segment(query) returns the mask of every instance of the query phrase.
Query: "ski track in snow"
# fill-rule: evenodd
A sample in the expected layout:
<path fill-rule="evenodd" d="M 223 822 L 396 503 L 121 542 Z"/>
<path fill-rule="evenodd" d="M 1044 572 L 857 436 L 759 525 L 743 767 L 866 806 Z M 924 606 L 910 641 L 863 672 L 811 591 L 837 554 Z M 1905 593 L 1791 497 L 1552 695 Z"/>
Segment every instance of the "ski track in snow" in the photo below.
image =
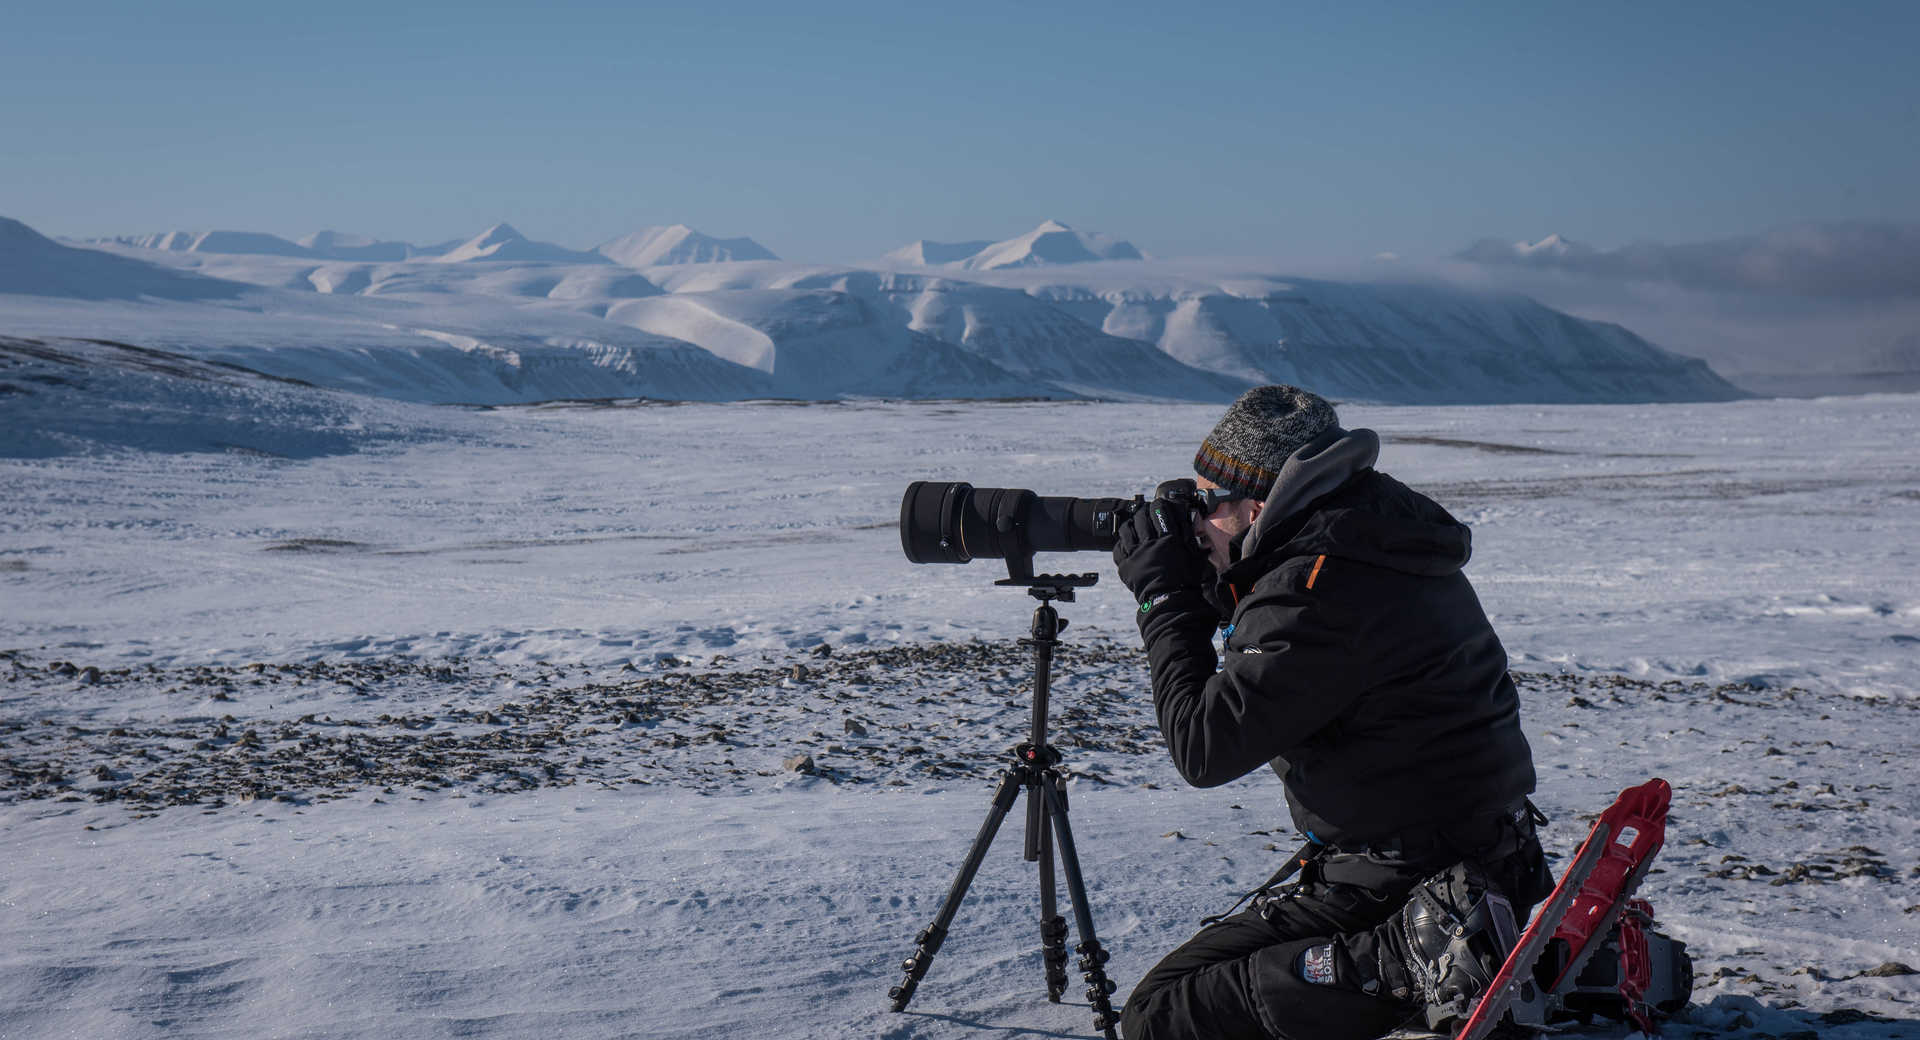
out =
<path fill-rule="evenodd" d="M 1036 883 L 1012 815 L 909 1013 L 887 1013 L 886 993 L 984 817 L 993 774 L 1026 725 L 1024 636 L 1033 601 L 991 585 L 997 563 L 917 568 L 900 558 L 895 522 L 901 488 L 921 477 L 1080 495 L 1132 493 L 1185 470 L 1215 406 L 888 403 L 460 410 L 366 401 L 358 450 L 305 458 L 125 451 L 0 461 L 0 846 L 0 1036 L 1091 1036 L 1077 974 L 1062 1006 L 1046 1004 L 1038 951 Z M 1669 1036 L 1920 1037 L 1920 975 L 1866 974 L 1888 963 L 1920 964 L 1920 841 L 1916 841 L 1920 502 L 1920 398 L 1888 397 L 1689 406 L 1343 408 L 1343 420 L 1383 432 L 1383 469 L 1431 493 L 1475 528 L 1474 580 L 1516 664 L 1553 852 L 1563 856 L 1618 789 L 1659 774 L 1677 791 L 1667 847 L 1643 892 L 1696 959 L 1696 1009 Z M 1098 553 L 1038 561 L 1107 575 L 1072 605 L 1056 676 L 1052 729 L 1070 770 L 1075 834 L 1119 996 L 1205 916 L 1264 879 L 1296 843 L 1271 774 L 1212 791 L 1184 790 L 1159 746 L 1125 594 Z"/>

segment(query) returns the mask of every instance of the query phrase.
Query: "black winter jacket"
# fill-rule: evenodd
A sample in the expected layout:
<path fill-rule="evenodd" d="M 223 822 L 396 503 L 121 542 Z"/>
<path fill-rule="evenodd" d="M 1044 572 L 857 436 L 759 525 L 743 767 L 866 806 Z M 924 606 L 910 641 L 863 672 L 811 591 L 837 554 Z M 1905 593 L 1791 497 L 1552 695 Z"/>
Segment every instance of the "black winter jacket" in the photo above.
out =
<path fill-rule="evenodd" d="M 1368 467 L 1298 511 L 1258 530 L 1257 554 L 1230 566 L 1210 594 L 1187 590 L 1168 597 L 1140 616 L 1159 723 L 1179 773 L 1197 787 L 1222 785 L 1268 762 L 1282 775 L 1296 828 L 1328 844 L 1357 846 L 1384 842 L 1511 806 L 1534 789 L 1535 775 L 1503 649 L 1461 569 L 1470 555 L 1470 532 L 1435 502 Z M 1229 609 L 1224 665 L 1219 662 L 1211 639 Z"/>

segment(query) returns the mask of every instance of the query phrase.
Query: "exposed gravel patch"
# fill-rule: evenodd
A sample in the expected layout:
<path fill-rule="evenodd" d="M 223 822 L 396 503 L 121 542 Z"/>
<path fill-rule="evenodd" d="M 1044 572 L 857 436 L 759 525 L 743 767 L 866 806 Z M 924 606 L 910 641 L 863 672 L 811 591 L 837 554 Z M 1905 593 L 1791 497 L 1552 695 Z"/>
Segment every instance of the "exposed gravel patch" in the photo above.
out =
<path fill-rule="evenodd" d="M 804 772 L 836 783 L 893 785 L 993 776 L 1031 724 L 1030 655 L 1016 646 L 984 643 L 932 644 L 724 663 L 694 672 L 671 658 L 654 674 L 557 666 L 503 672 L 485 662 L 404 659 L 115 670 L 8 654 L 0 663 L 0 801 L 82 797 L 146 810 L 258 800 L 327 800 L 365 789 L 463 789 L 497 792 L 582 782 L 664 784 L 706 791 L 768 787 Z M 1143 766 L 1159 746 L 1138 652 L 1106 643 L 1062 645 L 1056 656 L 1049 738 L 1067 754 L 1070 775 L 1107 780 L 1088 760 Z"/>
<path fill-rule="evenodd" d="M 189 667 L 106 668 L 0 652 L 0 801 L 81 797 L 143 810 L 255 800 L 325 800 L 368 789 L 508 791 L 580 783 L 665 785 L 709 792 L 771 788 L 804 773 L 835 783 L 893 786 L 994 778 L 1031 726 L 1030 651 L 1010 643 L 964 642 L 716 658 L 696 669 L 668 655 L 651 671 L 554 664 L 505 670 L 486 660 L 423 661 L 409 658 Z M 1048 733 L 1070 775 L 1089 782 L 1146 785 L 1176 781 L 1162 751 L 1142 654 L 1134 647 L 1097 640 L 1063 643 L 1055 657 Z M 1550 764 L 1558 745 L 1592 727 L 1657 728 L 1660 719 L 1718 710 L 1754 713 L 1824 711 L 1845 700 L 1788 687 L 1644 680 L 1615 675 L 1517 673 L 1537 759 Z M 1685 791 L 1702 803 L 1763 797 L 1773 812 L 1846 814 L 1872 807 L 1873 786 L 1777 775 L 1764 783 L 1730 779 Z M 1863 845 L 1819 859 L 1819 852 L 1772 867 L 1730 859 L 1714 866 L 1710 877 L 1763 878 L 1774 884 L 1903 873 Z M 1761 747 L 1752 737 L 1724 750 L 1752 761 L 1846 753 L 1833 739 L 1811 740 L 1805 729 L 1786 724 Z M 1914 705 L 1878 703 L 1862 707 L 1915 721 Z M 1698 727 L 1660 731 L 1657 737 L 1712 739 Z"/>

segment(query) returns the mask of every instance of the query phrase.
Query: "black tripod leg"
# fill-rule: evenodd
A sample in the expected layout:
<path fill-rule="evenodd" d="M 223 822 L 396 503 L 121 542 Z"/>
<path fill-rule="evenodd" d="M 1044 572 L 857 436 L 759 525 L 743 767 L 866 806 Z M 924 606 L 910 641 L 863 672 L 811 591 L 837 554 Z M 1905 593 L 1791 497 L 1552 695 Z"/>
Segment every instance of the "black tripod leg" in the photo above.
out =
<path fill-rule="evenodd" d="M 1049 1001 L 1059 1003 L 1067 984 L 1066 964 L 1068 959 L 1065 944 L 1068 923 L 1058 913 L 1054 865 L 1052 832 L 1050 828 L 1050 802 L 1038 788 L 1033 788 L 1030 795 L 1040 807 L 1038 823 L 1038 857 L 1041 892 L 1041 932 L 1043 958 Z M 1030 813 L 1029 824 L 1034 825 L 1034 818 Z"/>
<path fill-rule="evenodd" d="M 1062 865 L 1075 918 L 1076 929 L 1082 941 L 1075 948 L 1081 954 L 1079 966 L 1088 985 L 1087 996 L 1095 1013 L 1095 1026 L 1110 1040 L 1117 1040 L 1116 1028 L 1120 1020 L 1109 1000 L 1117 986 L 1105 975 L 1104 966 L 1109 957 L 1096 937 L 1088 901 L 1066 810 L 1064 793 L 1059 789 L 1057 776 L 1050 772 L 1043 779 L 1044 790 L 1049 801 L 1049 813 L 1057 833 Z"/>
<path fill-rule="evenodd" d="M 1009 767 L 994 795 L 991 809 L 974 842 L 933 923 L 917 935 L 915 952 L 902 963 L 905 979 L 889 991 L 893 1012 L 903 1011 L 929 968 L 932 959 L 942 945 L 954 918 L 999 828 L 1015 801 L 1023 783 L 1019 769 Z"/>

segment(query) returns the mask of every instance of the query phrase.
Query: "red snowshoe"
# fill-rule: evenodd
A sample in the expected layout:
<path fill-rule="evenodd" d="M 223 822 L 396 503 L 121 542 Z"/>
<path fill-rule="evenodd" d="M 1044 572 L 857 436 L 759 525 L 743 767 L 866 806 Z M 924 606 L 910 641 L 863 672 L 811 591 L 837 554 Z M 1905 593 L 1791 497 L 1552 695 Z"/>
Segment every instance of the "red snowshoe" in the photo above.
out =
<path fill-rule="evenodd" d="M 1600 817 L 1552 892 L 1516 943 L 1502 967 L 1458 1029 L 1454 1040 L 1482 1040 L 1502 1021 L 1537 1029 L 1557 1017 L 1603 1015 L 1631 1020 L 1644 1032 L 1655 1033 L 1656 1018 L 1684 1007 L 1691 992 L 1691 968 L 1683 944 L 1651 930 L 1652 905 L 1632 897 L 1662 845 L 1671 791 L 1665 780 L 1655 779 L 1625 791 Z"/>

